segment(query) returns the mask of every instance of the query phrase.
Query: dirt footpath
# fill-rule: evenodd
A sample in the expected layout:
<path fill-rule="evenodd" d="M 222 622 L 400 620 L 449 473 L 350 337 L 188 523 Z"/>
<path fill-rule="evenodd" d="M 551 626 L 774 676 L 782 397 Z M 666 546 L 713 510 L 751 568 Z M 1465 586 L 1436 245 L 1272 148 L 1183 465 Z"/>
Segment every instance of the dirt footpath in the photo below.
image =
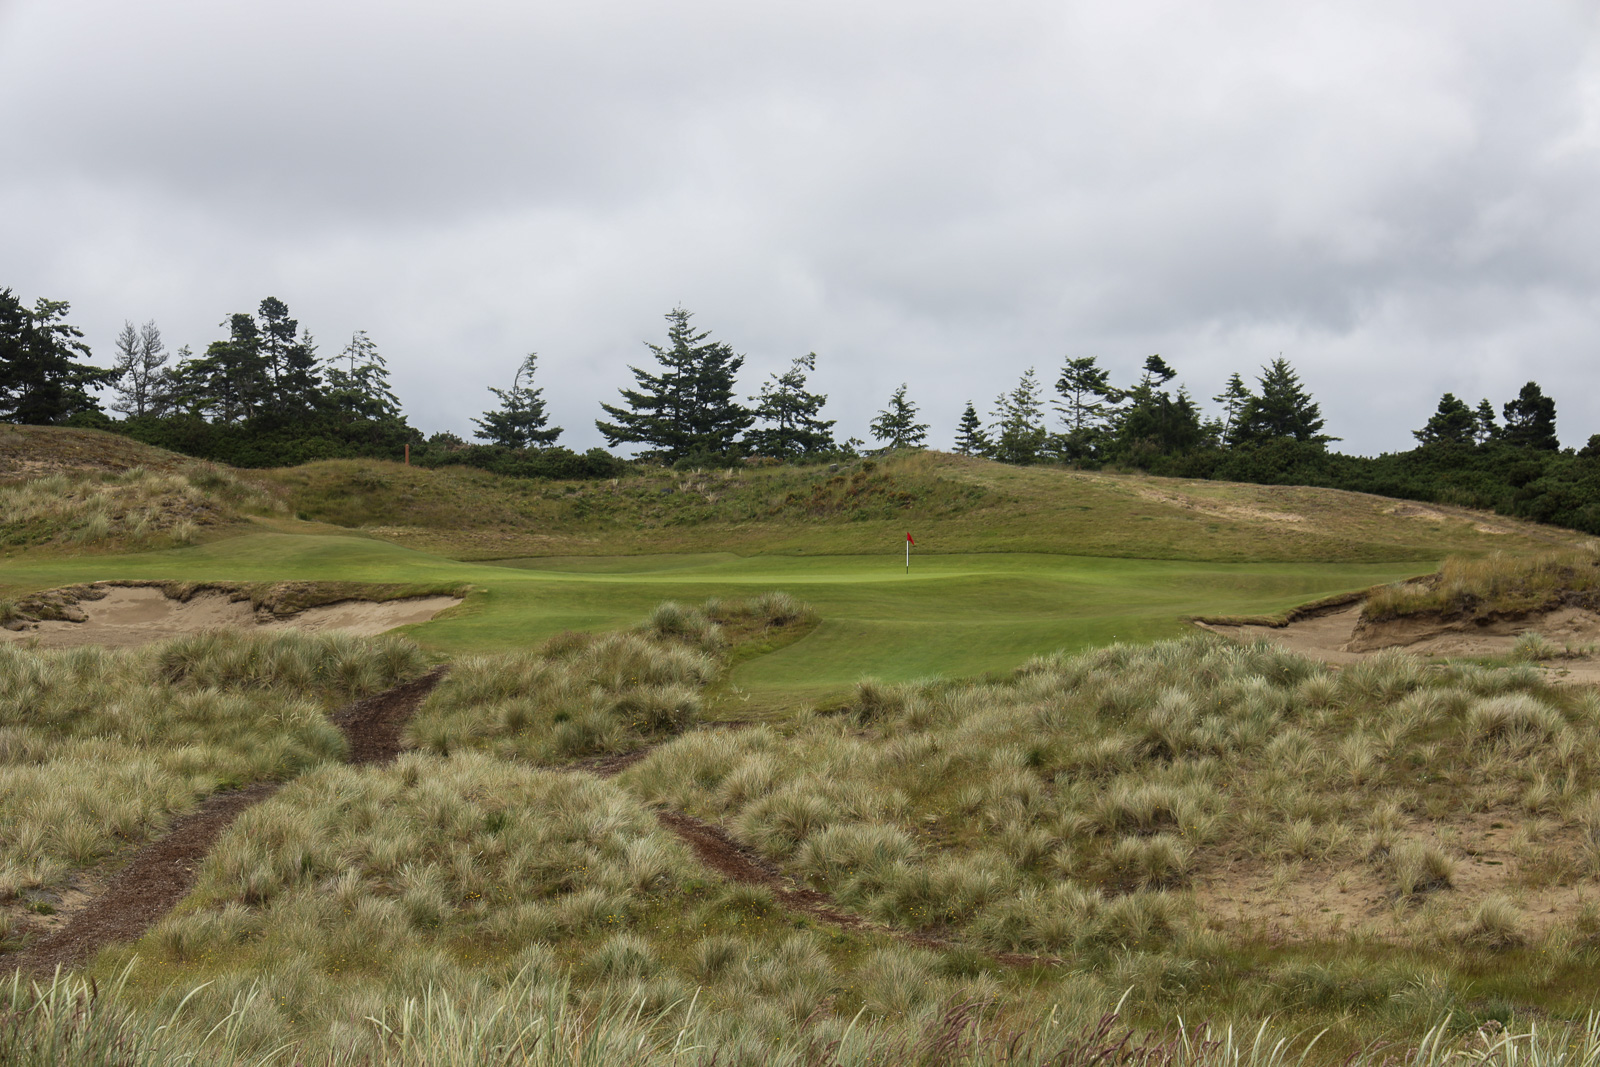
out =
<path fill-rule="evenodd" d="M 177 819 L 165 835 L 140 849 L 100 895 L 91 900 L 64 925 L 12 958 L 0 957 L 0 974 L 15 967 L 43 974 L 82 963 L 107 944 L 136 939 L 157 922 L 194 887 L 200 866 L 222 833 L 247 809 L 273 796 L 285 783 L 263 782 L 244 789 L 211 795 L 196 812 Z M 448 669 L 441 666 L 420 677 L 344 707 L 331 718 L 348 737 L 351 764 L 378 764 L 390 762 L 399 754 L 402 729 Z"/>

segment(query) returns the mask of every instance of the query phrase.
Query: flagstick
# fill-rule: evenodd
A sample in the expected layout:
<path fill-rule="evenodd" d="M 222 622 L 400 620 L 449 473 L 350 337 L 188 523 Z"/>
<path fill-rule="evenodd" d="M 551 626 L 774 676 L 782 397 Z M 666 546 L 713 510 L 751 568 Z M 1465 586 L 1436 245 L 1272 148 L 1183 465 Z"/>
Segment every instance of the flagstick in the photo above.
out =
<path fill-rule="evenodd" d="M 911 544 L 909 537 L 906 542 L 906 574 L 909 575 L 909 551 Z"/>

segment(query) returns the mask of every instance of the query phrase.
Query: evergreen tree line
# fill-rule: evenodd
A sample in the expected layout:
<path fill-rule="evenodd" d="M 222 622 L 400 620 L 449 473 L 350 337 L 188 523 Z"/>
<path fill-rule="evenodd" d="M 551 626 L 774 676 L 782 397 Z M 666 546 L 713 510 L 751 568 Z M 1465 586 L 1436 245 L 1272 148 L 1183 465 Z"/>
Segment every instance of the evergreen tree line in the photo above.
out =
<path fill-rule="evenodd" d="M 122 432 L 148 443 L 238 466 L 276 466 L 350 455 L 395 458 L 409 444 L 414 461 L 429 465 L 466 464 L 510 475 L 559 478 L 616 477 L 627 463 L 600 448 L 580 455 L 556 444 L 563 430 L 549 424 L 535 353 L 520 360 L 508 388 L 489 387 L 496 405 L 474 421 L 476 445 L 444 432 L 426 438 L 407 423 L 376 344 L 361 330 L 334 356 L 319 359 L 315 342 L 275 297 L 223 321 L 225 335 L 196 356 L 187 346 L 170 353 L 155 322 L 123 326 L 111 369 L 92 366 L 80 331 L 64 321 L 70 305 L 40 298 L 30 309 L 8 290 L 0 290 L 0 421 L 93 426 Z M 1010 463 L 1138 470 L 1173 476 L 1329 487 L 1484 508 L 1600 534 L 1600 434 L 1579 451 L 1559 448 L 1554 401 L 1533 381 L 1497 410 L 1486 398 L 1474 406 L 1446 392 L 1409 451 L 1368 458 L 1332 453 L 1319 407 L 1283 357 L 1264 365 L 1252 385 L 1235 372 L 1213 400 L 1221 414 L 1206 417 L 1165 359 L 1152 355 L 1135 381 L 1119 386 L 1094 357 L 1067 358 L 1049 390 L 1032 367 L 995 399 L 986 421 L 969 400 L 958 423 L 955 451 Z M 646 343 L 655 365 L 629 368 L 633 381 L 594 423 L 610 446 L 636 445 L 642 460 L 685 466 L 719 466 L 753 457 L 804 463 L 860 454 L 867 444 L 856 438 L 839 441 L 822 413 L 827 397 L 808 388 L 817 355 L 801 356 L 741 401 L 736 380 L 745 358 L 692 324 L 689 310 L 667 312 L 666 344 Z M 926 447 L 929 426 L 901 383 L 869 425 L 878 451 Z M 91 392 L 112 388 L 111 418 Z"/>

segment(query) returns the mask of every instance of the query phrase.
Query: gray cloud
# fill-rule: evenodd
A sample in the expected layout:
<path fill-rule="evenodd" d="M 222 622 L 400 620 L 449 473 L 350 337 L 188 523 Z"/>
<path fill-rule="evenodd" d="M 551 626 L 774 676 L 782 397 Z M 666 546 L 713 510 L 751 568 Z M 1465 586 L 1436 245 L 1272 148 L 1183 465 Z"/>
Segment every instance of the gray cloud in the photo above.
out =
<path fill-rule="evenodd" d="M 1127 379 L 1145 355 L 1160 350 L 1200 397 L 1283 352 L 1299 369 L 1348 449 L 1403 449 L 1444 390 L 1502 401 L 1532 377 L 1557 397 L 1564 440 L 1578 444 L 1600 428 L 1590 357 L 1600 330 L 1594 250 L 1600 237 L 1600 52 L 1587 6 L 1559 3 L 1249 3 L 751 4 L 255 3 L 12 0 L 0 6 L 0 89 L 13 131 L 0 177 L 0 286 L 73 300 L 75 317 L 103 351 L 124 319 L 157 318 L 170 340 L 204 346 L 225 314 L 277 294 L 332 352 L 358 327 L 380 341 L 415 425 L 463 432 L 524 351 L 538 349 L 553 410 L 577 447 L 599 443 L 591 422 L 678 301 L 748 357 L 746 388 L 810 349 L 842 430 L 862 436 L 875 408 L 902 379 L 946 440 L 967 397 L 984 405 L 1030 365 L 1050 380 L 1064 355 L 1096 354 Z"/>

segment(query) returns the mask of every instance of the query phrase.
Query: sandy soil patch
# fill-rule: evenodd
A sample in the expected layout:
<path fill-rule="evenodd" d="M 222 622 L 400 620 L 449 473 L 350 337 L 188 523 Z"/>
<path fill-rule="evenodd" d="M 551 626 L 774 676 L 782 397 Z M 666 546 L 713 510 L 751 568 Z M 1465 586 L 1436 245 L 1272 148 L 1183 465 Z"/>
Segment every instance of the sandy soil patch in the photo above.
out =
<path fill-rule="evenodd" d="M 351 600 L 310 608 L 282 617 L 254 609 L 248 600 L 234 600 L 224 593 L 202 593 L 184 601 L 172 598 L 157 587 L 111 587 L 102 599 L 78 601 L 72 619 L 29 622 L 22 630 L 0 630 L 0 642 L 37 642 L 38 647 L 55 648 L 95 645 L 120 647 L 135 646 L 210 629 L 296 629 L 317 632 L 337 629 L 366 637 L 427 620 L 461 601 L 455 596 L 431 596 L 379 602 Z"/>
<path fill-rule="evenodd" d="M 1299 619 L 1281 627 L 1251 624 L 1229 624 L 1197 622 L 1201 628 L 1247 643 L 1263 640 L 1288 650 L 1330 663 L 1345 664 L 1359 661 L 1364 655 L 1347 648 L 1358 623 L 1362 605 L 1358 602 L 1331 611 Z"/>
<path fill-rule="evenodd" d="M 1343 665 L 1359 661 L 1376 652 L 1395 647 L 1426 658 L 1479 657 L 1509 656 L 1519 636 L 1533 632 L 1576 654 L 1539 664 L 1558 682 L 1570 684 L 1600 684 L 1600 656 L 1584 649 L 1600 649 L 1600 615 L 1582 608 L 1565 608 L 1516 620 L 1477 622 L 1468 620 L 1442 621 L 1436 618 L 1404 618 L 1376 624 L 1362 624 L 1360 602 L 1300 618 L 1278 627 L 1252 624 L 1197 623 L 1203 628 L 1245 642 L 1261 640 L 1330 664 Z"/>
<path fill-rule="evenodd" d="M 1176 494 L 1147 487 L 1136 487 L 1135 492 L 1140 498 L 1169 505 L 1210 517 L 1280 524 L 1302 524 L 1307 521 L 1304 515 L 1248 505 L 1238 505 Z"/>
<path fill-rule="evenodd" d="M 1486 897 L 1504 895 L 1520 911 L 1522 934 L 1532 940 L 1576 918 L 1586 903 L 1600 903 L 1600 886 L 1592 877 L 1544 884 L 1526 862 L 1529 854 L 1577 854 L 1583 848 L 1578 830 L 1550 825 L 1536 826 L 1518 812 L 1468 813 L 1441 823 L 1413 823 L 1400 837 L 1437 843 L 1456 863 L 1451 886 L 1401 898 L 1389 874 L 1376 862 L 1348 861 L 1342 864 L 1310 861 L 1276 864 L 1261 858 L 1236 858 L 1195 876 L 1195 904 L 1212 926 L 1221 929 L 1248 927 L 1278 941 L 1311 941 L 1353 935 L 1389 940 L 1414 937 L 1431 927 L 1442 933 L 1460 927 Z"/>

